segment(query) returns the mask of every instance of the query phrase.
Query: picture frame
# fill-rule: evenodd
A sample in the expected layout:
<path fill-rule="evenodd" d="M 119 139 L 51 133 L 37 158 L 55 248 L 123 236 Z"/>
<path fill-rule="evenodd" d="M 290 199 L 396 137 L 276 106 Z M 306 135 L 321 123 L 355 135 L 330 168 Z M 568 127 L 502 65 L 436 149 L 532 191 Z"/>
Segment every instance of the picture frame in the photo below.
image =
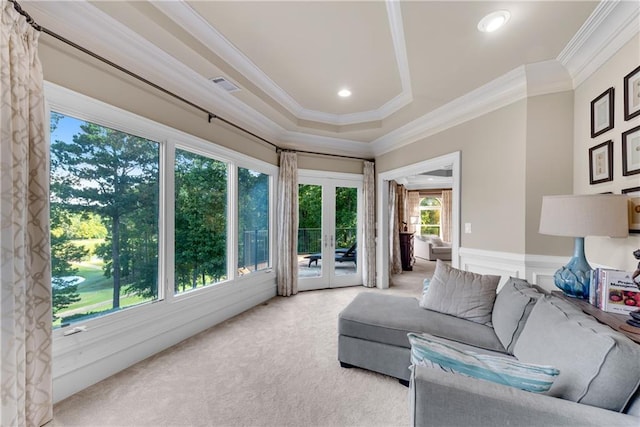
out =
<path fill-rule="evenodd" d="M 613 128 L 614 126 L 614 88 L 612 87 L 605 91 L 593 100 L 591 102 L 591 139 Z"/>
<path fill-rule="evenodd" d="M 633 188 L 622 189 L 622 194 L 627 194 L 629 197 L 628 205 L 629 203 L 629 233 L 636 233 L 640 234 L 640 187 L 633 187 Z"/>
<path fill-rule="evenodd" d="M 610 140 L 589 148 L 589 173 L 590 185 L 611 181 L 613 180 L 613 141 Z"/>
<path fill-rule="evenodd" d="M 623 176 L 628 176 L 640 173 L 640 126 L 637 126 L 627 131 L 622 133 L 622 148 Z"/>
<path fill-rule="evenodd" d="M 627 121 L 639 115 L 640 115 L 640 65 L 624 77 L 624 120 Z"/>

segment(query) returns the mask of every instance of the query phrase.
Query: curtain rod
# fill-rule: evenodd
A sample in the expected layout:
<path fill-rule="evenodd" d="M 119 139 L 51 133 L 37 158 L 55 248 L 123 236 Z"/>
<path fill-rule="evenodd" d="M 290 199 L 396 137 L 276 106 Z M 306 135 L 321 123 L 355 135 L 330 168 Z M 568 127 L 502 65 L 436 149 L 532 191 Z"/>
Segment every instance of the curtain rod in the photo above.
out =
<path fill-rule="evenodd" d="M 26 18 L 27 23 L 31 25 L 36 30 L 46 34 L 100 61 L 142 82 L 165 94 L 170 96 L 206 114 L 209 123 L 214 119 L 218 120 L 264 142 L 271 146 L 279 153 L 284 151 L 316 155 L 370 161 L 374 159 L 328 153 L 315 152 L 302 150 L 284 149 L 272 142 L 214 113 L 155 83 L 107 59 L 88 49 L 83 47 L 72 41 L 38 24 L 20 5 L 16 0 L 9 0 L 17 12 Z"/>

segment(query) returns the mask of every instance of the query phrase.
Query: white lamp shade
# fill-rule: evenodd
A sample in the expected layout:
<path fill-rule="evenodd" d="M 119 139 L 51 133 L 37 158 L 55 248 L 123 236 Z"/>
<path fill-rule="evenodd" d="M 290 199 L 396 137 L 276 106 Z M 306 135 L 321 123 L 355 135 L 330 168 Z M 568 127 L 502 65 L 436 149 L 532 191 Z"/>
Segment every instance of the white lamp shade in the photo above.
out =
<path fill-rule="evenodd" d="M 579 237 L 594 236 L 627 237 L 629 228 L 628 217 L 628 195 L 598 194 L 594 195 L 577 195 L 543 196 L 539 232 L 543 234 L 561 236 Z"/>

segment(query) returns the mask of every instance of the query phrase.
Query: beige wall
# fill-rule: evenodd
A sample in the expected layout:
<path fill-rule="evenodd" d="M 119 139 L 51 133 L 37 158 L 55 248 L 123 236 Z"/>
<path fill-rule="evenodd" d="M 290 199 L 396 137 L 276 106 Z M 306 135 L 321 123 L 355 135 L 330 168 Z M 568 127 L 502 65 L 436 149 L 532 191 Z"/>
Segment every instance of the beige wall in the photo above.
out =
<path fill-rule="evenodd" d="M 640 64 L 640 35 L 636 35 L 605 64 L 575 89 L 574 164 L 573 184 L 575 194 L 589 194 L 607 192 L 620 194 L 622 189 L 640 186 L 640 175 L 622 176 L 622 146 L 621 133 L 640 125 L 640 116 L 628 121 L 624 121 L 623 104 L 623 78 Z M 587 258 L 592 265 L 602 265 L 632 271 L 636 268 L 637 263 L 632 254 L 633 250 L 640 248 L 640 234 L 635 234 L 625 239 L 613 239 L 601 237 L 588 237 L 586 243 Z M 590 102 L 611 86 L 615 88 L 614 107 L 614 128 L 595 138 L 590 138 Z M 589 148 L 609 140 L 613 140 L 614 154 L 613 181 L 590 186 L 588 155 Z"/>
<path fill-rule="evenodd" d="M 525 212 L 526 118 L 527 102 L 523 100 L 381 156 L 376 159 L 377 172 L 383 172 L 461 150 L 461 224 L 472 223 L 472 234 L 461 233 L 461 247 L 516 253 L 523 253 L 525 249 Z"/>
<path fill-rule="evenodd" d="M 573 154 L 573 91 L 531 97 L 527 101 L 526 185 L 526 236 L 525 253 L 530 254 L 559 255 L 565 256 L 572 253 L 573 242 L 567 239 L 543 235 L 538 232 L 542 197 L 546 195 L 561 194 L 572 194 Z"/>
<path fill-rule="evenodd" d="M 300 153 L 298 156 L 298 169 L 304 169 L 317 170 L 331 172 L 362 174 L 363 172 L 363 161 L 361 160 L 345 158 L 321 156 Z"/>

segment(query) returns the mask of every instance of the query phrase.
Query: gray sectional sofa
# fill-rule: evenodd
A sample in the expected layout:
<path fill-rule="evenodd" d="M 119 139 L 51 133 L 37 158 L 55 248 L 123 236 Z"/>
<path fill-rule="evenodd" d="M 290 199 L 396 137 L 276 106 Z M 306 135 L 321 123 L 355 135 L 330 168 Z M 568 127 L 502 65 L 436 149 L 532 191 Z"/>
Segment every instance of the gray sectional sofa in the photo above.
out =
<path fill-rule="evenodd" d="M 518 425 L 526 426 L 587 425 L 611 426 L 626 425 L 640 426 L 640 345 L 596 320 L 562 298 L 549 294 L 519 279 L 510 279 L 496 295 L 495 285 L 482 282 L 486 277 L 445 267 L 439 262 L 429 288 L 421 299 L 366 292 L 360 294 L 340 313 L 338 358 L 342 366 L 363 368 L 391 376 L 410 386 L 410 402 L 412 425 L 421 426 L 479 426 Z M 540 394 L 422 366 L 411 367 L 411 348 L 407 333 L 427 334 L 464 351 L 513 359 L 532 364 L 551 365 L 560 371 L 548 392 Z M 459 296 L 472 288 L 456 285 L 465 280 L 475 282 L 484 307 Z M 493 296 L 486 293 L 493 285 Z"/>

